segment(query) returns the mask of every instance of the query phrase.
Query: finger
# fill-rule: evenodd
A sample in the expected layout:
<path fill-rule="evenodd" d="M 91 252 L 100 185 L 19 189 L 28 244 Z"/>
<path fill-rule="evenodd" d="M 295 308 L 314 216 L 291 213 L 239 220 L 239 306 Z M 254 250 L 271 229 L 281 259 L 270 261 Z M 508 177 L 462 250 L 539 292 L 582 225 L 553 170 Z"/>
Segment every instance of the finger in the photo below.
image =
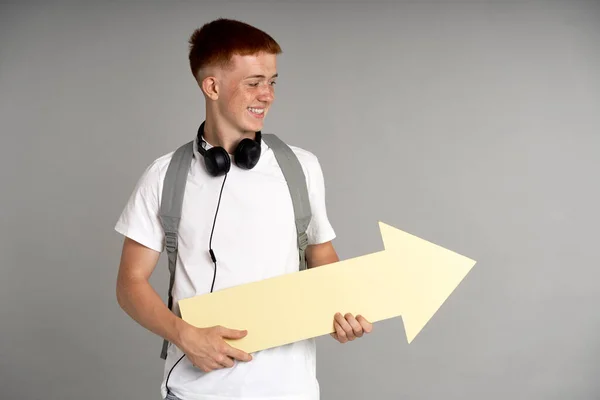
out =
<path fill-rule="evenodd" d="M 223 337 L 229 339 L 240 339 L 246 336 L 247 334 L 247 330 L 239 330 L 231 329 L 223 327 L 218 327 L 218 333 Z"/>
<path fill-rule="evenodd" d="M 349 340 L 348 339 L 344 330 L 341 326 L 337 321 L 334 321 L 335 332 L 336 333 L 332 334 L 335 339 L 341 343 L 345 343 Z"/>
<path fill-rule="evenodd" d="M 369 333 L 372 331 L 373 325 L 361 315 L 357 315 L 356 319 L 361 325 L 365 333 Z"/>
<path fill-rule="evenodd" d="M 336 340 L 338 340 L 337 327 L 335 320 L 334 321 L 333 328 L 333 332 L 330 333 L 330 337 L 331 336 Z"/>
<path fill-rule="evenodd" d="M 361 325 L 352 314 L 349 313 L 345 315 L 345 319 L 346 319 L 353 330 L 354 335 L 357 337 L 362 337 L 363 335 L 363 329 Z"/>
<path fill-rule="evenodd" d="M 343 331 L 347 339 L 351 341 L 355 339 L 354 331 L 348 322 L 341 314 L 342 313 L 337 313 L 335 316 L 335 321 L 339 324 Z"/>
<path fill-rule="evenodd" d="M 355 331 L 355 327 L 352 325 L 357 323 L 354 321 L 354 317 L 350 314 L 347 314 L 342 317 L 343 324 L 341 325 L 344 329 L 349 340 L 351 341 L 357 338 L 357 332 Z"/>
<path fill-rule="evenodd" d="M 235 363 L 234 360 L 227 355 L 225 354 L 220 354 L 215 357 L 215 361 L 219 366 L 219 368 L 229 368 L 233 367 Z"/>
<path fill-rule="evenodd" d="M 202 364 L 193 363 L 194 366 L 199 369 L 206 373 L 210 372 L 217 369 L 221 369 L 222 367 L 217 363 L 213 360 L 207 360 Z"/>
<path fill-rule="evenodd" d="M 236 360 L 248 362 L 252 360 L 252 356 L 248 353 L 241 350 L 233 347 L 225 343 L 224 354 Z"/>

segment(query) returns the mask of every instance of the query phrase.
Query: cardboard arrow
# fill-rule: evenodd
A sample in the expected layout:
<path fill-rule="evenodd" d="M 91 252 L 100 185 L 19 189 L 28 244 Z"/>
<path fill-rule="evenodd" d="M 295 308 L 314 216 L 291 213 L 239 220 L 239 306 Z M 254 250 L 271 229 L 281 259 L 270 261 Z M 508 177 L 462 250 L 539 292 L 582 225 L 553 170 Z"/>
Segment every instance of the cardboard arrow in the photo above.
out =
<path fill-rule="evenodd" d="M 227 341 L 234 346 L 250 353 L 334 332 L 333 321 L 335 312 L 361 314 L 372 323 L 395 317 L 402 316 L 408 343 L 412 341 L 442 305 L 472 268 L 476 262 L 466 257 L 380 222 L 379 226 L 385 249 L 374 253 L 306 270 L 233 287 L 179 301 L 182 318 L 195 327 L 208 327 L 218 325 L 234 329 L 248 330 L 248 334 L 242 339 Z"/>

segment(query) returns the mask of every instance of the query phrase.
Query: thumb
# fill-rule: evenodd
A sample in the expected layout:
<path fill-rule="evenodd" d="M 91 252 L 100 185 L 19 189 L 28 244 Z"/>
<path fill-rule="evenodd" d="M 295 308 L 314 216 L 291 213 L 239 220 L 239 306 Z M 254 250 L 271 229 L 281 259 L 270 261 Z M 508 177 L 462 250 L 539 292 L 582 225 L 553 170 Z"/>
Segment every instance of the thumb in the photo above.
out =
<path fill-rule="evenodd" d="M 222 337 L 230 339 L 240 339 L 246 336 L 247 334 L 247 330 L 238 330 L 221 327 L 220 331 L 219 332 Z"/>

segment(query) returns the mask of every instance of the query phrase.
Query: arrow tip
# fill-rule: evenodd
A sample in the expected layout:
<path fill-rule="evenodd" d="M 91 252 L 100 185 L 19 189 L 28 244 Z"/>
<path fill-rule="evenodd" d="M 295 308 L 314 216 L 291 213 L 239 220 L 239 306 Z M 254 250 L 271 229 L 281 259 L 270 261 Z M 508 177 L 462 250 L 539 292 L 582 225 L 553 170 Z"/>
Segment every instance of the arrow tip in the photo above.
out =
<path fill-rule="evenodd" d="M 474 260 L 408 233 L 402 231 L 379 220 L 379 227 L 383 239 L 385 250 L 389 252 L 397 266 L 403 270 L 402 297 L 404 303 L 402 316 L 407 338 L 410 344 L 413 340 L 462 281 L 476 263 Z"/>

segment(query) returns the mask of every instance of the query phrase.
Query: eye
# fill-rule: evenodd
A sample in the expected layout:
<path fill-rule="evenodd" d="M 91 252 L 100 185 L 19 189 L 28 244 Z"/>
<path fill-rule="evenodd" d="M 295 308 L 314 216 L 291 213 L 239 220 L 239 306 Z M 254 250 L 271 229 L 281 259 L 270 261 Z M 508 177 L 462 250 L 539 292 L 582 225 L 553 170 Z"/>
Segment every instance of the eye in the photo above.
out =
<path fill-rule="evenodd" d="M 253 87 L 257 87 L 258 86 L 258 82 L 252 82 L 254 83 L 249 83 L 249 86 Z"/>
<path fill-rule="evenodd" d="M 270 82 L 271 85 L 274 86 L 276 85 L 276 81 L 274 81 Z"/>

